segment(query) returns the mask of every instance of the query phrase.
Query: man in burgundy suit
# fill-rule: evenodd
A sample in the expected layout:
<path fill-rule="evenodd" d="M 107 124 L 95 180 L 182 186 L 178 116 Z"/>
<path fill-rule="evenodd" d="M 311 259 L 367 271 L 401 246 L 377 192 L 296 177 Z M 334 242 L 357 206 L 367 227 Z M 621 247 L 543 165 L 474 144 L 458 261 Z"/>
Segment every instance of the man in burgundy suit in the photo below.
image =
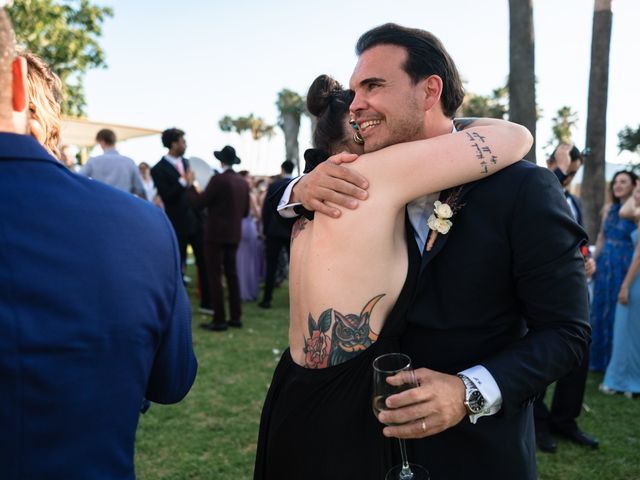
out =
<path fill-rule="evenodd" d="M 249 187 L 245 180 L 232 169 L 232 165 L 240 163 L 233 147 L 227 145 L 220 151 L 215 151 L 214 155 L 222 163 L 223 173 L 213 176 L 203 192 L 199 193 L 193 184 L 194 178 L 192 173 L 188 179 L 190 185 L 187 191 L 190 202 L 196 208 L 208 208 L 208 214 L 205 224 L 204 236 L 206 268 L 208 276 L 213 310 L 213 318 L 211 323 L 201 324 L 203 328 L 214 331 L 225 331 L 229 326 L 241 328 L 241 304 L 236 264 L 236 255 L 241 236 L 241 220 L 249 213 Z M 222 279 L 223 269 L 229 291 L 229 305 L 230 315 L 228 323 L 225 312 Z"/>

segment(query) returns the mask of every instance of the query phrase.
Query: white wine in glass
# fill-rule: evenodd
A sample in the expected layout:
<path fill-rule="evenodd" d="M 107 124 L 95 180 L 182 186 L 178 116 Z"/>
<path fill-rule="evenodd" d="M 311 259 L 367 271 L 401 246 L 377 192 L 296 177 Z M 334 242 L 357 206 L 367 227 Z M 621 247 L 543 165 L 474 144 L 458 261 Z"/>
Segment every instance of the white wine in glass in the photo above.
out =
<path fill-rule="evenodd" d="M 390 396 L 412 388 L 417 387 L 410 359 L 407 355 L 399 353 L 391 353 L 377 357 L 373 363 L 373 398 L 372 405 L 373 411 L 377 418 L 380 411 L 389 409 L 386 405 L 386 399 Z M 430 478 L 427 470 L 423 467 L 417 464 L 408 462 L 406 451 L 405 443 L 403 439 L 399 439 L 402 464 L 392 467 L 386 475 L 385 480 L 429 480 Z M 410 381 L 398 386 L 390 385 L 386 379 L 402 372 L 407 372 L 411 374 L 406 376 Z"/>

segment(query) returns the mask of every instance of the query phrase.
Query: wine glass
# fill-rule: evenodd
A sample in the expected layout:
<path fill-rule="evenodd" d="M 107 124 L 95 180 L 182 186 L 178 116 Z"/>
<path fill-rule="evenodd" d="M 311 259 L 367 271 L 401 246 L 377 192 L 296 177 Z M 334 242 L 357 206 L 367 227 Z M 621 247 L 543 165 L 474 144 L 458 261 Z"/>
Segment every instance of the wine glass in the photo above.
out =
<path fill-rule="evenodd" d="M 374 376 L 373 389 L 373 411 L 377 418 L 381 410 L 387 410 L 386 401 L 387 397 L 418 386 L 415 378 L 410 359 L 407 355 L 399 353 L 389 353 L 376 358 L 373 363 Z M 385 480 L 429 480 L 428 470 L 417 464 L 408 462 L 404 438 L 399 440 L 402 463 L 391 468 L 386 475 Z M 401 372 L 408 372 L 406 382 L 398 386 L 390 385 L 386 379 Z"/>

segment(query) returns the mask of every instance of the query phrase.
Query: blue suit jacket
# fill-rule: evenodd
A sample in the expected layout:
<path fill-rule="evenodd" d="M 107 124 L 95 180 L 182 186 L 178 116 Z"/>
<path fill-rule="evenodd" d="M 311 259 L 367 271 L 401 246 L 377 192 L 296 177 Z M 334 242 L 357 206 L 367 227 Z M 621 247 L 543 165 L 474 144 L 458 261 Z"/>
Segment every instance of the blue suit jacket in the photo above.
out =
<path fill-rule="evenodd" d="M 187 394 L 195 378 L 197 366 L 192 347 L 189 304 L 180 274 L 177 244 L 171 225 L 163 213 L 149 203 L 95 181 L 78 176 L 57 163 L 32 137 L 0 133 L 0 477 L 4 480 L 134 479 L 133 465 L 135 432 L 143 397 L 159 403 L 177 403 Z"/>

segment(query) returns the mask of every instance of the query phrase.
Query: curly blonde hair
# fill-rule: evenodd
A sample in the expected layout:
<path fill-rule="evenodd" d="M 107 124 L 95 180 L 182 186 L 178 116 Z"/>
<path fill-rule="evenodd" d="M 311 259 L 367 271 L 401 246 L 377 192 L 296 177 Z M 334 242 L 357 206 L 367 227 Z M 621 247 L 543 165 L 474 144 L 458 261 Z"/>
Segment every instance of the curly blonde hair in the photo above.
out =
<path fill-rule="evenodd" d="M 60 159 L 60 152 L 59 148 L 60 140 L 62 84 L 58 76 L 53 73 L 45 61 L 33 53 L 23 52 L 19 55 L 27 60 L 27 79 L 29 98 L 29 109 L 32 118 L 38 121 L 44 130 L 44 146 L 55 158 Z"/>

